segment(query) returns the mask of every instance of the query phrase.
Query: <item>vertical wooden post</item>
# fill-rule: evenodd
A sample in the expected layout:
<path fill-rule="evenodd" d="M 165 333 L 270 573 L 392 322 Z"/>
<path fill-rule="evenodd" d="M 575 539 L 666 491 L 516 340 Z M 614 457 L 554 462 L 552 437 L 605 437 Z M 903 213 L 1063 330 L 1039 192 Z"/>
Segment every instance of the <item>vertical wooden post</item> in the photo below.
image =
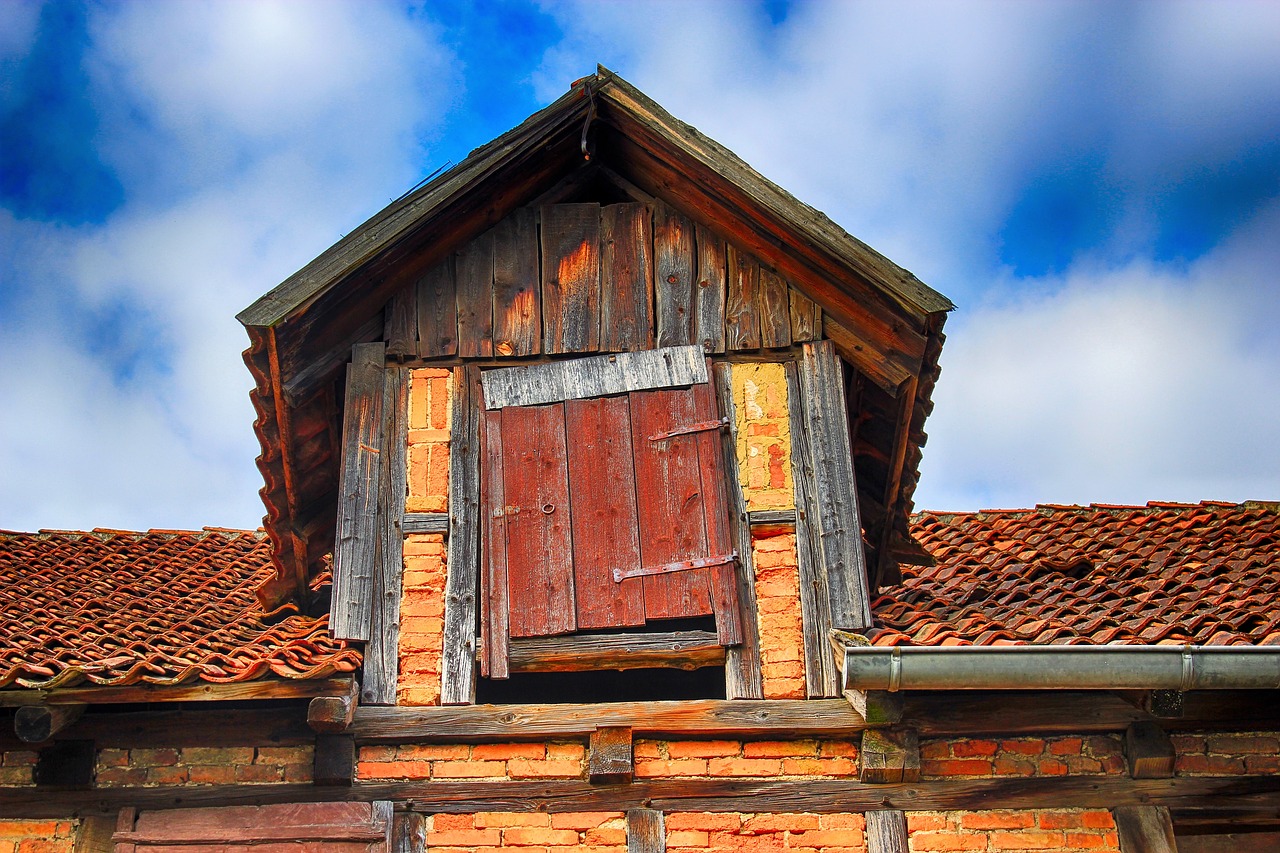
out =
<path fill-rule="evenodd" d="M 395 705 L 398 669 L 399 628 L 403 565 L 403 533 L 401 527 L 407 495 L 407 412 L 408 370 L 401 368 L 387 369 L 384 393 L 384 431 L 381 471 L 381 515 L 378 527 L 377 569 L 374 575 L 371 633 L 365 652 L 362 703 L 374 705 Z"/>
<path fill-rule="evenodd" d="M 665 821 L 662 811 L 648 809 L 632 809 L 627 812 L 627 853 L 666 853 Z"/>
<path fill-rule="evenodd" d="M 1177 846 L 1173 831 L 1169 808 L 1161 806 L 1123 806 L 1112 809 L 1117 828 L 1120 850 L 1124 853 L 1177 853 Z"/>
<path fill-rule="evenodd" d="M 904 811 L 886 809 L 869 811 L 865 814 L 866 824 L 867 853 L 907 853 L 908 849 L 907 829 Z"/>
<path fill-rule="evenodd" d="M 447 554 L 441 696 L 442 705 L 472 704 L 475 695 L 476 615 L 479 566 L 479 408 L 481 404 L 477 369 L 459 367 L 454 370 L 449 480 L 450 529 Z"/>

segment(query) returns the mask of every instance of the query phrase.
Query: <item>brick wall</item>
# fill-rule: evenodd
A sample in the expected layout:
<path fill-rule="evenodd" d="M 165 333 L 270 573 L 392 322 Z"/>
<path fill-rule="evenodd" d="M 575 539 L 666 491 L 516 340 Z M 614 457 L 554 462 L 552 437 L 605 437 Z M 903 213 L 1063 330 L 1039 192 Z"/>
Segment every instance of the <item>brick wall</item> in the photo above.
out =
<path fill-rule="evenodd" d="M 0 786 L 27 786 L 34 785 L 34 778 L 33 774 L 38 755 L 34 750 L 9 750 L 0 755 Z M 0 853 L 4 853 L 3 848 L 0 848 Z"/>
<path fill-rule="evenodd" d="M 461 744 L 420 744 L 393 746 L 365 746 L 360 749 L 358 775 L 359 779 L 522 779 L 579 778 L 584 775 L 585 747 L 582 743 L 552 743 Z"/>
<path fill-rule="evenodd" d="M 445 369 L 416 369 L 411 371 L 409 399 L 409 425 L 407 454 L 408 474 L 408 491 L 406 510 L 410 512 L 447 512 L 450 423 L 451 412 L 450 399 L 452 380 L 450 371 Z"/>
<path fill-rule="evenodd" d="M 46 820 L 36 821 L 14 820 L 0 821 L 0 853 L 71 853 L 75 847 L 76 822 L 64 820 Z"/>
<path fill-rule="evenodd" d="M 801 614 L 798 604 L 799 590 L 799 576 L 795 534 L 790 532 L 764 537 L 754 536 L 752 541 L 763 688 L 765 699 L 803 699 L 806 695 Z"/>
<path fill-rule="evenodd" d="M 1093 735 L 1037 738 L 926 740 L 920 743 L 921 778 L 1014 776 L 1119 775 L 1127 773 L 1120 736 Z"/>
<path fill-rule="evenodd" d="M 256 784 L 312 781 L 313 751 L 311 746 L 290 747 L 207 747 L 104 749 L 98 753 L 96 765 L 96 784 L 101 787 L 175 785 Z"/>
<path fill-rule="evenodd" d="M 1280 774 L 1280 732 L 1240 732 L 1236 733 L 1193 733 L 1175 734 L 1171 736 L 1176 752 L 1175 775 L 1183 776 L 1261 774 Z"/>
<path fill-rule="evenodd" d="M 1119 850 L 1115 825 L 1110 812 L 1103 810 L 990 810 L 984 811 L 907 812 L 910 851 L 1000 851 L 1006 853 L 1017 851 L 1088 851 L 1094 853 Z"/>
<path fill-rule="evenodd" d="M 634 746 L 636 778 L 681 777 L 844 777 L 856 775 L 857 745 L 853 740 L 741 741 L 734 740 L 689 741 L 637 740 Z"/>
<path fill-rule="evenodd" d="M 791 463 L 791 440 L 785 367 L 780 363 L 733 364 L 731 382 L 735 408 L 738 465 L 741 485 L 748 510 L 775 509 L 789 509 L 795 507 Z"/>
<path fill-rule="evenodd" d="M 444 538 L 442 534 L 411 534 L 405 537 L 399 648 L 398 703 L 408 705 L 436 705 L 440 699 L 441 661 L 443 645 L 444 589 L 446 579 Z"/>
<path fill-rule="evenodd" d="M 578 853 L 626 853 L 625 815 L 621 812 L 547 813 L 511 813 L 495 812 L 475 814 L 440 814 L 427 817 L 427 849 L 441 853 L 467 853 L 505 848 L 524 849 L 531 853 L 555 853 L 572 850 Z"/>

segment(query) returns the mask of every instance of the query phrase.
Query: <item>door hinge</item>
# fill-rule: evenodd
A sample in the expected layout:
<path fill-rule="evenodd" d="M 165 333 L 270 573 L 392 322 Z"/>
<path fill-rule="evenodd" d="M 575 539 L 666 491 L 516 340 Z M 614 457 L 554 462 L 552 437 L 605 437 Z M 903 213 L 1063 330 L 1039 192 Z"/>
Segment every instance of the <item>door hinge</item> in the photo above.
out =
<path fill-rule="evenodd" d="M 715 421 L 698 422 L 684 426 L 674 428 L 668 431 L 654 434 L 647 437 L 651 441 L 659 441 L 681 435 L 713 430 L 728 427 L 728 418 L 725 417 Z"/>
<path fill-rule="evenodd" d="M 698 558 L 632 569 L 613 569 L 612 574 L 615 583 L 630 578 L 666 574 L 705 568 L 731 563 L 738 558 L 735 550 L 727 554 Z"/>

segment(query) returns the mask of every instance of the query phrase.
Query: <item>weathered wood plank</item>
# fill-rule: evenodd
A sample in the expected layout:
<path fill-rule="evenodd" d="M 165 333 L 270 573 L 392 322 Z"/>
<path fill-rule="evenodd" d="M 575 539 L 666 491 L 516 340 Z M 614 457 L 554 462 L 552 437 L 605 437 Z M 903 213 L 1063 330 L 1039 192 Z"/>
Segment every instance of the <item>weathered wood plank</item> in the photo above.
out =
<path fill-rule="evenodd" d="M 792 342 L 789 289 L 786 281 L 773 271 L 761 268 L 759 275 L 760 287 L 759 291 L 761 342 L 765 348 L 780 348 L 790 346 Z"/>
<path fill-rule="evenodd" d="M 533 407 L 509 407 L 501 410 L 502 460 L 507 560 L 508 625 L 511 637 L 539 637 L 571 632 L 576 628 L 574 599 L 571 532 L 572 528 L 564 412 L 564 404 Z"/>
<path fill-rule="evenodd" d="M 401 526 L 403 534 L 422 533 L 447 533 L 449 528 L 449 513 L 412 512 L 404 514 Z"/>
<path fill-rule="evenodd" d="M 348 788 L 298 783 L 242 785 L 127 787 L 58 792 L 56 797 L 35 788 L 9 788 L 0 802 L 0 818 L 36 819 L 111 812 L 133 803 L 138 809 L 346 801 L 394 801 L 399 809 L 430 813 L 613 811 L 646 807 L 661 811 L 855 813 L 885 809 L 917 811 L 990 809 L 995 802 L 1008 809 L 1114 808 L 1147 804 L 1202 816 L 1218 813 L 1266 817 L 1280 811 L 1280 778 L 1273 776 L 1184 777 L 1158 780 L 1135 780 L 1125 777 L 1061 776 L 933 780 L 885 785 L 867 785 L 851 779 L 678 779 L 638 781 L 626 786 L 597 786 L 584 780 L 482 781 L 415 781 L 359 782 Z"/>
<path fill-rule="evenodd" d="M 666 834 L 664 816 L 662 810 L 647 808 L 634 808 L 627 811 L 627 853 L 666 853 Z"/>
<path fill-rule="evenodd" d="M 731 364 L 719 363 L 713 369 L 719 410 L 727 420 L 731 428 L 723 432 L 721 452 L 724 461 L 727 505 L 730 537 L 738 556 L 735 574 L 737 597 L 742 618 L 742 643 L 726 650 L 726 698 L 731 699 L 763 699 L 763 690 L 752 550 L 752 536 L 743 494 L 737 460 L 735 431 L 737 427 L 731 380 Z"/>
<path fill-rule="evenodd" d="M 762 525 L 766 526 L 775 525 L 794 525 L 797 517 L 796 510 L 788 509 L 786 510 L 753 510 L 748 513 L 748 518 L 751 525 Z"/>
<path fill-rule="evenodd" d="M 566 434 L 573 437 L 567 446 L 571 504 L 573 568 L 577 628 L 581 629 L 643 625 L 645 618 L 642 580 L 636 576 L 615 582 L 612 570 L 634 570 L 641 567 L 637 514 L 635 472 L 631 453 L 629 404 L 626 396 L 591 399 L 565 403 Z"/>
<path fill-rule="evenodd" d="M 1143 721 L 1131 724 L 1127 729 L 1125 735 L 1125 756 L 1129 774 L 1134 778 L 1165 778 L 1173 775 L 1176 758 L 1176 753 L 1171 739 L 1155 721 Z"/>
<path fill-rule="evenodd" d="M 454 355 L 457 351 L 458 332 L 454 259 L 452 255 L 427 270 L 416 282 L 417 337 L 417 353 L 424 358 L 434 358 Z"/>
<path fill-rule="evenodd" d="M 395 813 L 394 820 L 391 853 L 426 853 L 427 849 L 426 835 L 427 831 L 427 824 L 426 817 L 419 813 L 411 812 Z"/>
<path fill-rule="evenodd" d="M 386 344 L 386 353 L 389 358 L 402 359 L 417 354 L 417 286 L 410 285 L 400 289 L 392 297 L 384 310 L 384 337 Z"/>
<path fill-rule="evenodd" d="M 658 667 L 688 669 L 719 665 L 724 662 L 725 652 L 714 633 L 701 631 L 619 634 L 578 634 L 562 637 L 545 637 L 511 640 L 510 669 L 519 672 L 550 671 L 620 670 Z"/>
<path fill-rule="evenodd" d="M 801 343 L 822 339 L 822 313 L 820 307 L 794 287 L 788 287 L 792 343 Z"/>
<path fill-rule="evenodd" d="M 1112 810 L 1116 824 L 1121 853 L 1177 853 L 1178 848 L 1168 807 L 1157 805 L 1120 805 Z"/>
<path fill-rule="evenodd" d="M 694 225 L 688 218 L 664 203 L 655 207 L 653 241 L 654 245 L 655 283 L 658 346 L 681 346 L 694 343 L 695 283 Z"/>
<path fill-rule="evenodd" d="M 705 360 L 699 348 L 687 346 L 528 365 L 485 371 L 482 376 L 485 408 L 490 410 L 512 406 L 529 406 L 661 388 L 687 386 L 708 381 Z"/>
<path fill-rule="evenodd" d="M 596 784 L 613 784 L 631 782 L 634 772 L 632 729 L 625 727 L 601 727 L 592 733 L 589 740 L 588 763 L 588 780 Z"/>
<path fill-rule="evenodd" d="M 58 704 L 86 703 L 95 705 L 182 702 L 230 701 L 253 699 L 309 698 L 342 690 L 350 675 L 328 679 L 306 680 L 282 680 L 264 679 L 239 683 L 215 683 L 201 682 L 179 685 L 162 685 L 146 684 L 112 687 L 96 686 L 34 690 L 25 689 L 0 691 L 0 707 L 18 707 L 43 703 Z"/>
<path fill-rule="evenodd" d="M 450 529 L 447 552 L 441 698 L 442 704 L 468 704 L 474 701 L 475 677 L 475 635 L 480 528 L 479 509 L 479 438 L 478 371 L 474 368 L 459 367 L 454 369 L 450 453 L 449 485 Z"/>
<path fill-rule="evenodd" d="M 152 845 L 191 845 L 246 846 L 275 841 L 300 843 L 321 841 L 334 842 L 357 840 L 365 842 L 383 840 L 388 820 L 375 803 L 301 803 L 264 806 L 245 806 L 216 809 L 185 809 L 165 811 L 148 810 L 139 814 L 135 826 L 130 830 L 118 832 L 116 841 Z M 351 851 L 352 847 L 305 844 L 308 849 Z M 358 849 L 367 850 L 367 844 Z"/>
<path fill-rule="evenodd" d="M 809 452 L 810 442 L 804 410 L 805 406 L 798 370 L 794 362 L 785 364 L 788 398 L 788 413 L 792 440 L 791 457 L 796 510 L 794 514 L 806 683 L 806 695 L 810 698 L 839 696 L 842 690 L 836 660 L 826 639 L 832 626 L 830 600 L 825 569 L 821 558 L 815 522 L 818 516 L 815 475 Z"/>
<path fill-rule="evenodd" d="M 597 351 L 600 339 L 600 206 L 594 203 L 549 205 L 541 208 L 542 280 L 542 300 L 544 335 L 544 351 L 548 353 L 576 353 Z"/>
<path fill-rule="evenodd" d="M 842 325 L 829 317 L 825 317 L 823 323 L 824 332 L 834 343 L 842 355 L 853 364 L 861 375 L 865 376 L 892 397 L 897 397 L 902 386 L 919 373 L 919 361 L 915 361 L 915 373 L 910 367 L 896 360 L 869 357 L 868 353 L 872 351 L 872 345 L 865 336 L 848 327 Z"/>
<path fill-rule="evenodd" d="M 481 518 L 483 547 L 481 557 L 483 567 L 481 595 L 482 607 L 483 654 L 480 661 L 482 676 L 500 679 L 509 678 L 509 617 L 507 539 L 501 422 L 501 410 L 481 412 L 481 444 L 483 457 Z"/>
<path fill-rule="evenodd" d="M 708 353 L 723 353 L 725 349 L 725 309 L 727 272 L 726 245 L 723 239 L 698 222 L 695 227 L 697 262 L 694 301 L 694 342 L 698 344 Z"/>
<path fill-rule="evenodd" d="M 407 495 L 407 422 L 409 371 L 403 368 L 391 368 L 386 371 L 384 406 L 385 431 L 381 464 L 380 530 L 372 609 L 371 635 L 365 649 L 361 701 L 370 704 L 395 704 L 397 688 L 404 538 L 401 526 Z"/>
<path fill-rule="evenodd" d="M 95 816 L 83 817 L 76 831 L 73 853 L 116 853 L 117 849 L 112 837 L 117 825 L 117 819 L 109 815 Z"/>
<path fill-rule="evenodd" d="M 865 816 L 866 828 L 867 853 L 908 853 L 908 845 L 907 826 L 904 812 L 900 810 L 881 809 L 868 811 Z"/>
<path fill-rule="evenodd" d="M 541 353 L 541 290 L 539 277 L 537 229 L 534 210 L 520 207 L 494 227 L 493 290 L 493 351 L 496 356 L 526 356 Z"/>
<path fill-rule="evenodd" d="M 804 344 L 800 370 L 808 444 L 805 454 L 812 466 L 817 516 L 808 520 L 815 525 L 818 555 L 825 569 L 833 628 L 858 630 L 871 625 L 870 603 L 848 428 L 842 365 L 830 341 Z"/>
<path fill-rule="evenodd" d="M 755 258 L 730 245 L 727 249 L 727 291 L 725 312 L 726 348 L 732 351 L 758 349 L 762 346 L 759 311 L 759 266 Z"/>
<path fill-rule="evenodd" d="M 338 639 L 369 640 L 377 556 L 380 480 L 383 433 L 384 377 L 385 347 L 379 343 L 357 344 L 352 351 L 352 361 L 348 368 L 343 422 L 342 457 L 339 484 L 339 501 L 333 571 L 334 576 L 330 626 L 331 633 Z"/>
<path fill-rule="evenodd" d="M 493 312 L 494 234 L 492 230 L 475 238 L 457 253 L 455 260 L 456 278 L 458 343 L 457 354 L 462 358 L 489 357 L 494 354 L 493 343 L 494 319 Z"/>
<path fill-rule="evenodd" d="M 652 217 L 648 205 L 632 203 L 606 206 L 601 213 L 601 290 L 601 349 L 614 352 L 652 349 L 654 344 L 654 325 L 652 315 L 654 293 Z"/>

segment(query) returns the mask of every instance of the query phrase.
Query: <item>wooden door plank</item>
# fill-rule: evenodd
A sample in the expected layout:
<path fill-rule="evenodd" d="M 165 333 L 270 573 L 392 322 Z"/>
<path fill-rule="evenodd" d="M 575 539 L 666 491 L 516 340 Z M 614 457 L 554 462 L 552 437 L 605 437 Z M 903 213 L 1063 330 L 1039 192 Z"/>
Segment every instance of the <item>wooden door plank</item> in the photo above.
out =
<path fill-rule="evenodd" d="M 564 403 L 534 407 L 509 407 L 502 410 L 502 458 L 507 541 L 507 555 L 510 637 L 549 636 L 575 630 L 571 528 L 572 522 L 568 478 Z"/>
<path fill-rule="evenodd" d="M 525 356 L 541 353 L 541 291 L 539 275 L 537 229 L 534 210 L 520 207 L 494 227 L 493 290 L 493 349 L 496 356 Z"/>
<path fill-rule="evenodd" d="M 734 432 L 737 423 L 732 392 L 731 364 L 721 363 L 714 366 L 715 388 L 721 411 L 728 420 L 730 428 L 722 437 L 722 454 L 724 461 L 729 524 L 731 539 L 739 555 L 735 575 L 739 608 L 742 615 L 742 643 L 726 649 L 726 699 L 763 699 L 763 690 L 752 550 L 752 532 L 740 483 Z"/>
<path fill-rule="evenodd" d="M 544 351 L 548 353 L 593 352 L 599 348 L 600 332 L 600 206 L 596 203 L 551 205 L 541 208 L 542 274 L 542 301 L 544 328 Z"/>
<path fill-rule="evenodd" d="M 652 389 L 692 385 L 707 381 L 706 363 L 700 348 L 685 346 L 512 367 L 484 371 L 482 379 L 486 409 L 494 409 L 510 406 L 528 406 Z"/>
<path fill-rule="evenodd" d="M 848 630 L 860 630 L 871 625 L 869 594 L 848 427 L 842 364 L 830 340 L 804 344 L 800 370 L 808 442 L 807 455 L 814 472 L 814 494 L 817 508 L 815 540 L 825 569 L 831 610 L 832 627 Z"/>
<path fill-rule="evenodd" d="M 401 528 L 407 493 L 407 416 L 409 372 L 406 368 L 386 369 L 384 400 L 384 433 L 381 476 L 382 504 L 379 527 L 378 570 L 375 575 L 371 631 L 371 636 L 365 650 L 361 701 L 367 704 L 395 704 L 398 672 L 398 649 L 403 562 L 403 534 Z"/>
<path fill-rule="evenodd" d="M 477 586 L 480 567 L 479 543 L 480 535 L 479 503 L 480 483 L 479 458 L 479 390 L 478 369 L 459 367 L 453 371 L 452 430 L 450 445 L 449 491 L 450 530 L 446 563 L 445 610 L 442 663 L 441 702 L 446 705 L 469 704 L 474 702 Z"/>
<path fill-rule="evenodd" d="M 687 217 L 661 202 L 655 209 L 654 222 L 655 287 L 658 346 L 679 346 L 693 343 L 695 257 L 694 252 L 694 225 Z"/>
<path fill-rule="evenodd" d="M 457 355 L 464 358 L 489 357 L 493 356 L 493 306 L 494 232 L 491 230 L 475 238 L 458 252 L 455 259 L 456 269 L 458 345 Z"/>
<path fill-rule="evenodd" d="M 707 537 L 708 553 L 712 555 L 727 554 L 734 549 L 728 525 L 728 510 L 725 495 L 726 477 L 723 469 L 721 431 L 717 429 L 696 433 L 703 516 Z M 731 562 L 710 569 L 710 592 L 720 642 L 726 646 L 737 645 L 743 638 L 742 622 L 736 594 L 735 565 Z M 700 423 L 719 421 L 714 390 L 709 382 L 691 387 L 695 416 Z"/>
<path fill-rule="evenodd" d="M 731 351 L 757 349 L 761 347 L 761 337 L 758 299 L 759 279 L 759 265 L 754 257 L 730 245 L 727 250 L 727 290 L 725 314 L 726 348 Z"/>
<path fill-rule="evenodd" d="M 792 341 L 790 310 L 788 288 L 786 281 L 773 271 L 762 268 L 759 274 L 759 293 L 761 340 L 763 346 L 767 348 L 778 348 L 790 346 Z"/>
<path fill-rule="evenodd" d="M 424 358 L 434 358 L 454 355 L 457 351 L 457 318 L 454 256 L 449 256 L 425 272 L 416 284 L 417 338 L 417 354 Z"/>
<path fill-rule="evenodd" d="M 726 251 L 725 241 L 699 222 L 695 226 L 695 237 L 697 261 L 694 313 L 694 342 L 698 344 L 708 353 L 723 353 L 725 349 Z"/>
<path fill-rule="evenodd" d="M 339 484 L 339 500 L 333 570 L 334 578 L 330 631 L 338 639 L 369 640 L 371 624 L 374 575 L 377 569 L 378 511 L 383 410 L 385 349 L 382 342 L 355 345 L 347 374 L 343 423 L 342 456 Z"/>
<path fill-rule="evenodd" d="M 791 428 L 793 480 L 796 506 L 795 525 L 807 698 L 835 697 L 840 695 L 840 674 L 826 638 L 832 626 L 830 599 L 824 564 L 819 556 L 821 548 L 816 540 L 817 530 L 814 523 L 818 516 L 813 465 L 810 459 L 810 444 L 804 409 L 804 399 L 796 363 L 787 363 L 786 368 L 788 399 L 788 415 Z"/>
<path fill-rule="evenodd" d="M 501 421 L 501 411 L 486 411 L 481 414 L 482 470 L 482 496 L 481 509 L 483 536 L 482 633 L 484 653 L 480 662 L 483 676 L 499 679 L 509 678 L 509 618 L 507 548 Z"/>
<path fill-rule="evenodd" d="M 388 302 L 384 310 L 384 339 L 386 343 L 386 353 L 388 357 L 400 359 L 417 354 L 417 286 L 410 284 L 397 291 Z"/>
<path fill-rule="evenodd" d="M 654 344 L 652 309 L 654 296 L 652 219 L 649 208 L 646 204 L 629 203 L 606 206 L 601 212 L 601 291 L 601 348 L 611 352 L 653 349 Z"/>
<path fill-rule="evenodd" d="M 568 446 L 568 470 L 571 496 L 573 565 L 577 627 L 581 629 L 642 625 L 645 620 L 642 578 L 613 580 L 613 569 L 638 569 L 641 565 L 638 532 L 635 474 L 632 457 L 629 408 L 626 396 L 569 401 L 565 406 L 567 435 L 573 437 Z"/>
<path fill-rule="evenodd" d="M 791 325 L 791 337 L 793 343 L 801 343 L 821 339 L 821 309 L 811 300 L 792 286 L 788 288 Z"/>
<path fill-rule="evenodd" d="M 649 437 L 697 421 L 692 391 L 669 389 L 630 394 L 630 404 L 642 563 L 648 567 L 708 555 L 696 435 L 688 434 L 652 441 Z M 645 610 L 647 619 L 676 618 L 711 614 L 708 570 L 701 569 L 644 577 Z"/>

